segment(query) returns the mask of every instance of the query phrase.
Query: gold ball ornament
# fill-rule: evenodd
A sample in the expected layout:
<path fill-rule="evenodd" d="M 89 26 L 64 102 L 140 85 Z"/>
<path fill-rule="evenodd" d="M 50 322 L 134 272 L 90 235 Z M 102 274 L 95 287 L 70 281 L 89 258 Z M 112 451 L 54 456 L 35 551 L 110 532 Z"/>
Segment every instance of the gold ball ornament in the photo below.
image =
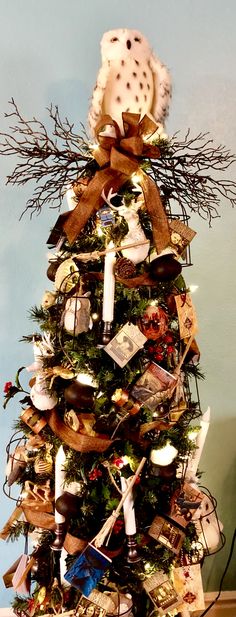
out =
<path fill-rule="evenodd" d="M 66 425 L 70 427 L 73 431 L 78 432 L 81 427 L 81 424 L 78 416 L 75 411 L 71 409 L 72 410 L 68 411 L 64 414 L 64 421 Z"/>
<path fill-rule="evenodd" d="M 53 449 L 51 444 L 46 444 L 46 452 L 43 457 L 43 452 L 39 453 L 36 458 L 34 464 L 34 469 L 37 474 L 50 474 L 52 470 L 53 466 L 53 460 L 49 450 Z"/>
<path fill-rule="evenodd" d="M 73 259 L 70 258 L 63 261 L 58 268 L 55 275 L 55 286 L 56 290 L 62 293 L 68 293 L 78 284 L 79 280 L 79 271 L 77 266 Z"/>

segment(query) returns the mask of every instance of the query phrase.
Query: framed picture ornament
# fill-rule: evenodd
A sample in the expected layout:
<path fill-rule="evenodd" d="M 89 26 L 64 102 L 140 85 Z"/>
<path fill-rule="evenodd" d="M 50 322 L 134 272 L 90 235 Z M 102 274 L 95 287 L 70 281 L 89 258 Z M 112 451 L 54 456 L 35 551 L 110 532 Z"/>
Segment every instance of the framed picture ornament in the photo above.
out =
<path fill-rule="evenodd" d="M 157 572 L 143 583 L 144 588 L 148 594 L 154 605 L 158 610 L 158 615 L 162 616 L 180 606 L 182 600 L 167 575 L 167 574 L 162 571 Z"/>
<path fill-rule="evenodd" d="M 156 516 L 153 521 L 149 529 L 148 534 L 153 538 L 159 542 L 174 553 L 174 554 L 178 555 L 181 549 L 183 542 L 185 538 L 185 533 L 171 522 L 160 516 Z"/>

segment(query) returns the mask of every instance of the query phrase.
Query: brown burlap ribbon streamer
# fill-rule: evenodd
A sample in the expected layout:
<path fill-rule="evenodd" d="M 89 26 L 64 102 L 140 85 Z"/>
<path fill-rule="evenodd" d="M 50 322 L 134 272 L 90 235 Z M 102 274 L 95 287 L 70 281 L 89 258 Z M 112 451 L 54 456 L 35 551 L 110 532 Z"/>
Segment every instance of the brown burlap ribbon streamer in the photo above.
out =
<path fill-rule="evenodd" d="M 123 113 L 124 137 L 122 137 L 118 124 L 108 115 L 104 115 L 96 126 L 96 135 L 99 146 L 92 153 L 100 168 L 89 183 L 82 195 L 79 202 L 63 223 L 63 229 L 70 243 L 74 242 L 88 220 L 101 206 L 103 202 L 101 195 L 103 190 L 106 195 L 111 187 L 115 192 L 129 180 L 133 173 L 138 172 L 140 179 L 139 183 L 143 192 L 146 207 L 151 219 L 153 231 L 153 240 L 158 254 L 168 245 L 170 238 L 168 222 L 158 189 L 154 181 L 140 169 L 140 158 L 156 159 L 160 157 L 160 148 L 144 141 L 145 136 L 153 134 L 158 126 L 146 115 L 140 120 L 140 114 Z M 112 126 L 115 132 L 115 137 L 102 135 L 101 130 L 106 126 Z"/>
<path fill-rule="evenodd" d="M 47 413 L 47 418 L 48 424 L 52 430 L 62 441 L 75 450 L 79 452 L 91 452 L 89 451 L 104 452 L 112 444 L 112 440 L 108 438 L 103 438 L 98 435 L 98 436 L 85 435 L 78 432 L 73 431 L 69 426 L 67 426 L 59 416 L 55 408 Z"/>
<path fill-rule="evenodd" d="M 48 530 L 55 531 L 56 527 L 54 515 L 36 511 L 30 508 L 22 507 L 26 520 L 31 524 L 37 527 Z M 89 541 L 79 538 L 78 538 L 67 532 L 65 536 L 64 544 L 63 545 L 66 551 L 71 555 L 73 555 L 83 551 L 86 547 Z M 112 558 L 120 554 L 123 548 L 124 547 L 114 550 L 110 550 L 106 548 L 108 547 L 103 547 L 102 550 L 108 557 Z"/>

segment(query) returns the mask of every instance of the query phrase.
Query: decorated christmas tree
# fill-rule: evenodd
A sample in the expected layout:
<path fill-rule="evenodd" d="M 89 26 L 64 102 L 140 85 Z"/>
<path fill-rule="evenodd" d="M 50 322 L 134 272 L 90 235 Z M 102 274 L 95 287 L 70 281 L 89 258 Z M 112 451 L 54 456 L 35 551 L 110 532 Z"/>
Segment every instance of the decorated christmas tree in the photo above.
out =
<path fill-rule="evenodd" d="M 39 213 L 48 205 L 60 209 L 67 199 L 69 209 L 60 214 L 48 238 L 49 256 L 46 289 L 41 305 L 31 308 L 33 332 L 22 337 L 32 346 L 34 358 L 30 366 L 20 367 L 15 382 L 6 383 L 4 407 L 14 396 L 19 402 L 19 414 L 8 450 L 7 476 L 3 491 L 11 495 L 13 483 L 19 488 L 16 506 L 1 532 L 1 539 L 25 537 L 25 554 L 4 574 L 4 584 L 15 589 L 14 613 L 21 616 L 48 615 L 138 616 L 187 614 L 204 608 L 200 566 L 206 556 L 220 549 L 224 540 L 212 495 L 201 486 L 197 471 L 209 423 L 210 409 L 202 415 L 198 384 L 203 375 L 199 365 L 200 353 L 196 340 L 198 325 L 190 289 L 184 280 L 184 269 L 191 264 L 190 246 L 196 233 L 188 222 L 193 211 L 210 222 L 216 216 L 222 195 L 235 205 L 236 185 L 221 175 L 235 159 L 223 146 L 214 146 L 207 134 L 168 137 L 164 130 L 171 94 L 171 80 L 167 69 L 153 53 L 142 33 L 128 30 L 116 30 L 105 34 L 102 40 L 102 62 L 89 111 L 89 137 L 84 129 L 79 137 L 69 119 L 63 120 L 57 108 L 49 107 L 52 132 L 39 121 L 24 119 L 15 101 L 11 100 L 11 131 L 2 135 L 1 154 L 18 156 L 16 166 L 7 182 L 19 185 L 32 181 L 35 185 L 25 210 Z"/>

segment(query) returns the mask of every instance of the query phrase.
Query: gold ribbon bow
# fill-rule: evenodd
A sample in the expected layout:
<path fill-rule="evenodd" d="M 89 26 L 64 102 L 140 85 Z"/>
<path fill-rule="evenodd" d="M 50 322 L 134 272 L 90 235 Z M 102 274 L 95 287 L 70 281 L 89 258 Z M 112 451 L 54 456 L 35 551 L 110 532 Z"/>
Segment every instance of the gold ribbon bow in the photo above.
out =
<path fill-rule="evenodd" d="M 159 148 L 144 141 L 145 135 L 152 135 L 156 129 L 156 124 L 147 115 L 140 120 L 140 114 L 123 113 L 124 138 L 121 134 L 118 124 L 108 115 L 104 115 L 96 126 L 96 135 L 99 146 L 92 153 L 100 168 L 88 185 L 75 208 L 69 215 L 63 225 L 64 230 L 70 243 L 73 244 L 89 218 L 100 208 L 103 202 L 101 195 L 102 191 L 108 192 L 111 187 L 115 192 L 131 177 L 133 173 L 138 172 L 140 179 L 139 183 L 143 191 L 145 203 L 151 219 L 153 231 L 153 238 L 158 254 L 169 244 L 170 236 L 167 217 L 160 198 L 160 193 L 154 181 L 140 169 L 140 158 L 159 158 L 160 154 Z M 115 129 L 115 136 L 106 136 L 101 133 L 102 128 L 108 125 Z"/>

